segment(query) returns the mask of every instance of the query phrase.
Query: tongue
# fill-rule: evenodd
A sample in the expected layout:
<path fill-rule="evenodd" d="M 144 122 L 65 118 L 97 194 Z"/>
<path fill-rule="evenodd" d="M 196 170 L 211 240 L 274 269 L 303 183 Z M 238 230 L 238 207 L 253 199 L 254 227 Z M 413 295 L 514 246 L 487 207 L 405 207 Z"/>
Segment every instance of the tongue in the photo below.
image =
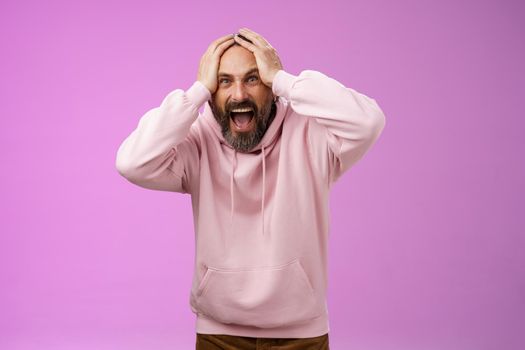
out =
<path fill-rule="evenodd" d="M 244 113 L 234 113 L 232 114 L 232 118 L 234 122 L 237 126 L 241 128 L 245 128 L 249 123 L 252 117 L 252 113 L 246 112 L 242 112 Z"/>

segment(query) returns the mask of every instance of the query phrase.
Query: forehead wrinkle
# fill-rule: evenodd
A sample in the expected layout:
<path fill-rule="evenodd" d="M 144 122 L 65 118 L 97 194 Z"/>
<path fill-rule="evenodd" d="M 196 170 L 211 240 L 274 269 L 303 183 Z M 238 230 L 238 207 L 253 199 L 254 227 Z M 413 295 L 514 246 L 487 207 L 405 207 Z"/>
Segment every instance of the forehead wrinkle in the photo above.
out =
<path fill-rule="evenodd" d="M 245 76 L 255 72 L 258 72 L 258 68 L 256 67 L 251 67 L 246 73 L 238 75 L 241 76 Z M 224 72 L 220 72 L 219 71 L 218 76 L 225 76 L 230 77 L 234 75 Z"/>

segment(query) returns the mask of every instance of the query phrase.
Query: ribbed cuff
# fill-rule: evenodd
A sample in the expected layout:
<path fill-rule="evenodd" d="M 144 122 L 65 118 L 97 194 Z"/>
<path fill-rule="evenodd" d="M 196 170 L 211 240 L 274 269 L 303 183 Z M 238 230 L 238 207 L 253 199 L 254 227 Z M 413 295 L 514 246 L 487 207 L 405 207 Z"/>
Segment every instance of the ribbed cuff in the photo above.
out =
<path fill-rule="evenodd" d="M 199 107 L 205 102 L 211 98 L 211 93 L 206 86 L 197 80 L 193 84 L 193 85 L 185 91 L 187 97 L 195 106 Z"/>
<path fill-rule="evenodd" d="M 285 99 L 290 100 L 290 95 L 292 87 L 296 80 L 297 76 L 291 74 L 281 69 L 275 74 L 272 84 L 272 90 L 275 95 L 284 97 Z"/>

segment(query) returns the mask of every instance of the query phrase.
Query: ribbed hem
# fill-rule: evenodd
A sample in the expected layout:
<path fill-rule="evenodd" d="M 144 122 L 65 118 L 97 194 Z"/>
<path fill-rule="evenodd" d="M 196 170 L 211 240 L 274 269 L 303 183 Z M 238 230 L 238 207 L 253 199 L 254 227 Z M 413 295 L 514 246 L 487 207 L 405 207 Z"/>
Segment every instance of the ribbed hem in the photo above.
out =
<path fill-rule="evenodd" d="M 253 337 L 276 338 L 305 338 L 321 336 L 329 332 L 329 327 L 328 314 L 325 313 L 320 316 L 305 323 L 297 325 L 291 326 L 272 328 L 259 328 L 251 326 L 245 326 L 228 324 L 224 324 L 216 321 L 201 314 L 196 314 L 196 319 L 195 328 L 197 333 L 206 334 L 220 334 Z"/>
<path fill-rule="evenodd" d="M 283 70 L 279 70 L 274 77 L 272 84 L 272 90 L 275 95 L 284 97 L 286 100 L 290 100 L 290 95 L 292 87 L 298 77 Z"/>
<path fill-rule="evenodd" d="M 192 104 L 199 107 L 205 102 L 211 98 L 211 93 L 206 86 L 197 80 L 193 83 L 191 87 L 186 90 L 186 95 Z"/>

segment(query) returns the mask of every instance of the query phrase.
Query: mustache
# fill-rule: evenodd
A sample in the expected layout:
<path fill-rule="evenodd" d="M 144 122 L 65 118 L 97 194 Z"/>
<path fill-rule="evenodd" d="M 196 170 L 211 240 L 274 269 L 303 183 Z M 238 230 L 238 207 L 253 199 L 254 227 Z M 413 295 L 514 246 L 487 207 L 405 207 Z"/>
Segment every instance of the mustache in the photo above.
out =
<path fill-rule="evenodd" d="M 252 108 L 256 116 L 257 112 L 257 108 L 256 104 L 251 101 L 244 101 L 242 102 L 236 103 L 232 103 L 227 105 L 225 110 L 227 114 L 231 114 L 231 112 L 233 109 L 242 108 Z"/>

